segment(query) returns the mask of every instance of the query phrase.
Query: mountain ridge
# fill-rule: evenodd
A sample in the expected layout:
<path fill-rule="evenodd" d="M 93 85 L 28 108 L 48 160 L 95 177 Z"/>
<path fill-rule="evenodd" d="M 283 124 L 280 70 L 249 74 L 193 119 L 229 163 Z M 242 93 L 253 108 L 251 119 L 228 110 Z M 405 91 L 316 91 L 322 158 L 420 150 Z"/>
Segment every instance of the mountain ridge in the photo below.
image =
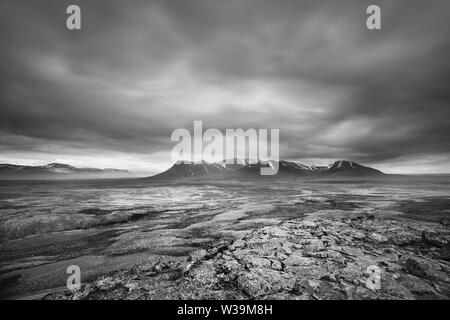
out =
<path fill-rule="evenodd" d="M 233 158 L 212 163 L 203 160 L 198 162 L 186 161 L 178 161 L 167 170 L 143 179 L 168 181 L 204 179 L 244 179 L 267 178 L 288 178 L 309 177 L 313 178 L 328 177 L 352 177 L 384 175 L 384 173 L 376 169 L 362 165 L 353 161 L 345 160 L 338 160 L 331 163 L 327 166 L 306 165 L 298 162 L 284 160 L 274 161 L 276 160 L 265 161 Z M 126 170 L 107 168 L 76 167 L 68 164 L 54 162 L 43 165 L 20 165 L 5 163 L 0 163 L 0 180 L 19 179 L 71 179 L 130 177 L 134 174 Z M 278 167 L 278 172 L 274 176 L 260 176 L 261 168 Z"/>
<path fill-rule="evenodd" d="M 165 171 L 145 179 L 164 180 L 179 180 L 201 178 L 199 179 L 208 178 L 216 179 L 223 178 L 250 178 L 263 177 L 267 178 L 274 177 L 321 177 L 325 176 L 342 177 L 353 177 L 383 175 L 385 174 L 379 170 L 359 164 L 353 161 L 345 160 L 338 160 L 331 163 L 327 166 L 306 165 L 298 162 L 283 160 L 276 161 L 274 160 L 264 161 L 258 160 L 254 161 L 242 160 L 238 159 L 232 164 L 226 164 L 226 160 L 210 163 L 203 160 L 198 162 L 184 161 L 177 161 L 172 167 Z M 278 173 L 272 176 L 260 176 L 260 169 L 264 167 L 275 167 L 278 163 Z"/>

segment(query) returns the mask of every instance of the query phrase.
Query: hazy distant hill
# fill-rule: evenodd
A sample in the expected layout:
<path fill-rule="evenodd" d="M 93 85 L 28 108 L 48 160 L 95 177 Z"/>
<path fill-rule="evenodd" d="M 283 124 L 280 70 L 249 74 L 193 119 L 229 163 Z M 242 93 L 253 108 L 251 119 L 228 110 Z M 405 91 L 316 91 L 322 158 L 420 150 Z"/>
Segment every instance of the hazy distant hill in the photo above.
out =
<path fill-rule="evenodd" d="M 234 159 L 235 164 L 227 164 L 225 161 L 216 163 L 210 163 L 203 161 L 197 163 L 191 162 L 178 162 L 166 171 L 148 178 L 154 180 L 213 179 L 232 179 L 271 178 L 279 178 L 310 177 L 314 178 L 327 177 L 357 177 L 383 175 L 382 172 L 376 169 L 361 165 L 355 162 L 342 160 L 336 161 L 327 166 L 308 166 L 300 163 L 282 160 L 265 162 Z M 278 173 L 274 176 L 261 176 L 260 171 L 261 167 L 275 166 L 278 162 Z"/>
<path fill-rule="evenodd" d="M 70 165 L 58 163 L 50 163 L 50 164 L 39 166 L 32 166 L 8 164 L 0 164 L 0 180 L 13 179 L 70 179 L 105 178 L 128 177 L 132 174 L 128 171 L 115 169 L 82 168 L 78 168 Z"/>

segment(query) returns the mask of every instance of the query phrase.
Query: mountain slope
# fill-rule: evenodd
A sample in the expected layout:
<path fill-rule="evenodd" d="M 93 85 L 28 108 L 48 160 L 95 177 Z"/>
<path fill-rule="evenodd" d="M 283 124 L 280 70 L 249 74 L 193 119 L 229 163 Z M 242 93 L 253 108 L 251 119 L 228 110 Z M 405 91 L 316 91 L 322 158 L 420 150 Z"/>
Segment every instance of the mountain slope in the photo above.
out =
<path fill-rule="evenodd" d="M 185 161 L 179 161 L 167 170 L 150 178 L 159 180 L 172 179 L 176 179 L 195 178 L 209 176 L 213 176 L 224 177 L 230 174 L 233 170 L 216 163 L 212 164 L 204 161 L 197 163 Z"/>
<path fill-rule="evenodd" d="M 351 161 L 340 160 L 333 163 L 324 170 L 320 172 L 321 174 L 337 176 L 361 176 L 380 175 L 384 173 L 376 169 L 361 165 L 355 162 Z"/>

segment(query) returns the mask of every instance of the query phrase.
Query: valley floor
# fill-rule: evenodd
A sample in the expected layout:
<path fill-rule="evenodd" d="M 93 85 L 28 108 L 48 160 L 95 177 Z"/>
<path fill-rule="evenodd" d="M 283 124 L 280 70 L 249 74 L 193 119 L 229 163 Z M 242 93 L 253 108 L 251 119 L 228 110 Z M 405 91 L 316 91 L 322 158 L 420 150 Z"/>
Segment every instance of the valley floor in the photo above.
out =
<path fill-rule="evenodd" d="M 450 210 L 450 182 L 447 177 L 433 178 L 417 181 L 371 181 L 319 182 L 289 181 L 277 183 L 244 183 L 231 181 L 210 183 L 158 185 L 136 180 L 122 181 L 0 182 L 0 298 L 27 299 L 51 298 L 126 299 L 201 298 L 277 298 L 281 299 L 364 298 L 429 298 L 436 299 L 448 297 L 448 221 Z M 67 266 L 78 265 L 81 270 L 82 291 L 74 293 L 66 292 Z M 367 287 L 368 269 L 380 272 L 381 290 L 373 290 Z"/>

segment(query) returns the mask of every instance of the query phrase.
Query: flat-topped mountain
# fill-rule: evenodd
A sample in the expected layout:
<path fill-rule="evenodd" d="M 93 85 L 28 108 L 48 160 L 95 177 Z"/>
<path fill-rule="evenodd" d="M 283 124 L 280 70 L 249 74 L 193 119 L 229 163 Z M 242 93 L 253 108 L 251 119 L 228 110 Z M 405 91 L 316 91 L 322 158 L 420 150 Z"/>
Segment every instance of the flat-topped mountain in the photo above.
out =
<path fill-rule="evenodd" d="M 268 178 L 273 177 L 277 178 L 286 177 L 325 177 L 329 176 L 346 177 L 352 177 L 382 175 L 383 173 L 376 169 L 361 165 L 355 162 L 343 160 L 336 161 L 327 166 L 308 166 L 300 163 L 284 160 L 276 161 L 272 160 L 268 161 L 254 161 L 235 159 L 231 161 L 226 161 L 211 163 L 205 161 L 193 162 L 179 161 L 166 171 L 148 178 L 151 179 L 160 180 L 201 179 L 237 179 L 241 178 L 246 179 L 251 178 L 264 177 Z M 278 171 L 276 175 L 270 176 L 261 176 L 260 171 L 262 167 L 278 167 Z"/>
<path fill-rule="evenodd" d="M 50 164 L 31 166 L 26 165 L 4 164 L 0 164 L 0 180 L 11 179 L 56 179 L 79 178 L 109 178 L 129 176 L 129 172 L 125 170 L 121 170 L 108 168 L 104 169 L 92 168 L 79 168 L 67 164 L 57 163 L 48 163 Z"/>

